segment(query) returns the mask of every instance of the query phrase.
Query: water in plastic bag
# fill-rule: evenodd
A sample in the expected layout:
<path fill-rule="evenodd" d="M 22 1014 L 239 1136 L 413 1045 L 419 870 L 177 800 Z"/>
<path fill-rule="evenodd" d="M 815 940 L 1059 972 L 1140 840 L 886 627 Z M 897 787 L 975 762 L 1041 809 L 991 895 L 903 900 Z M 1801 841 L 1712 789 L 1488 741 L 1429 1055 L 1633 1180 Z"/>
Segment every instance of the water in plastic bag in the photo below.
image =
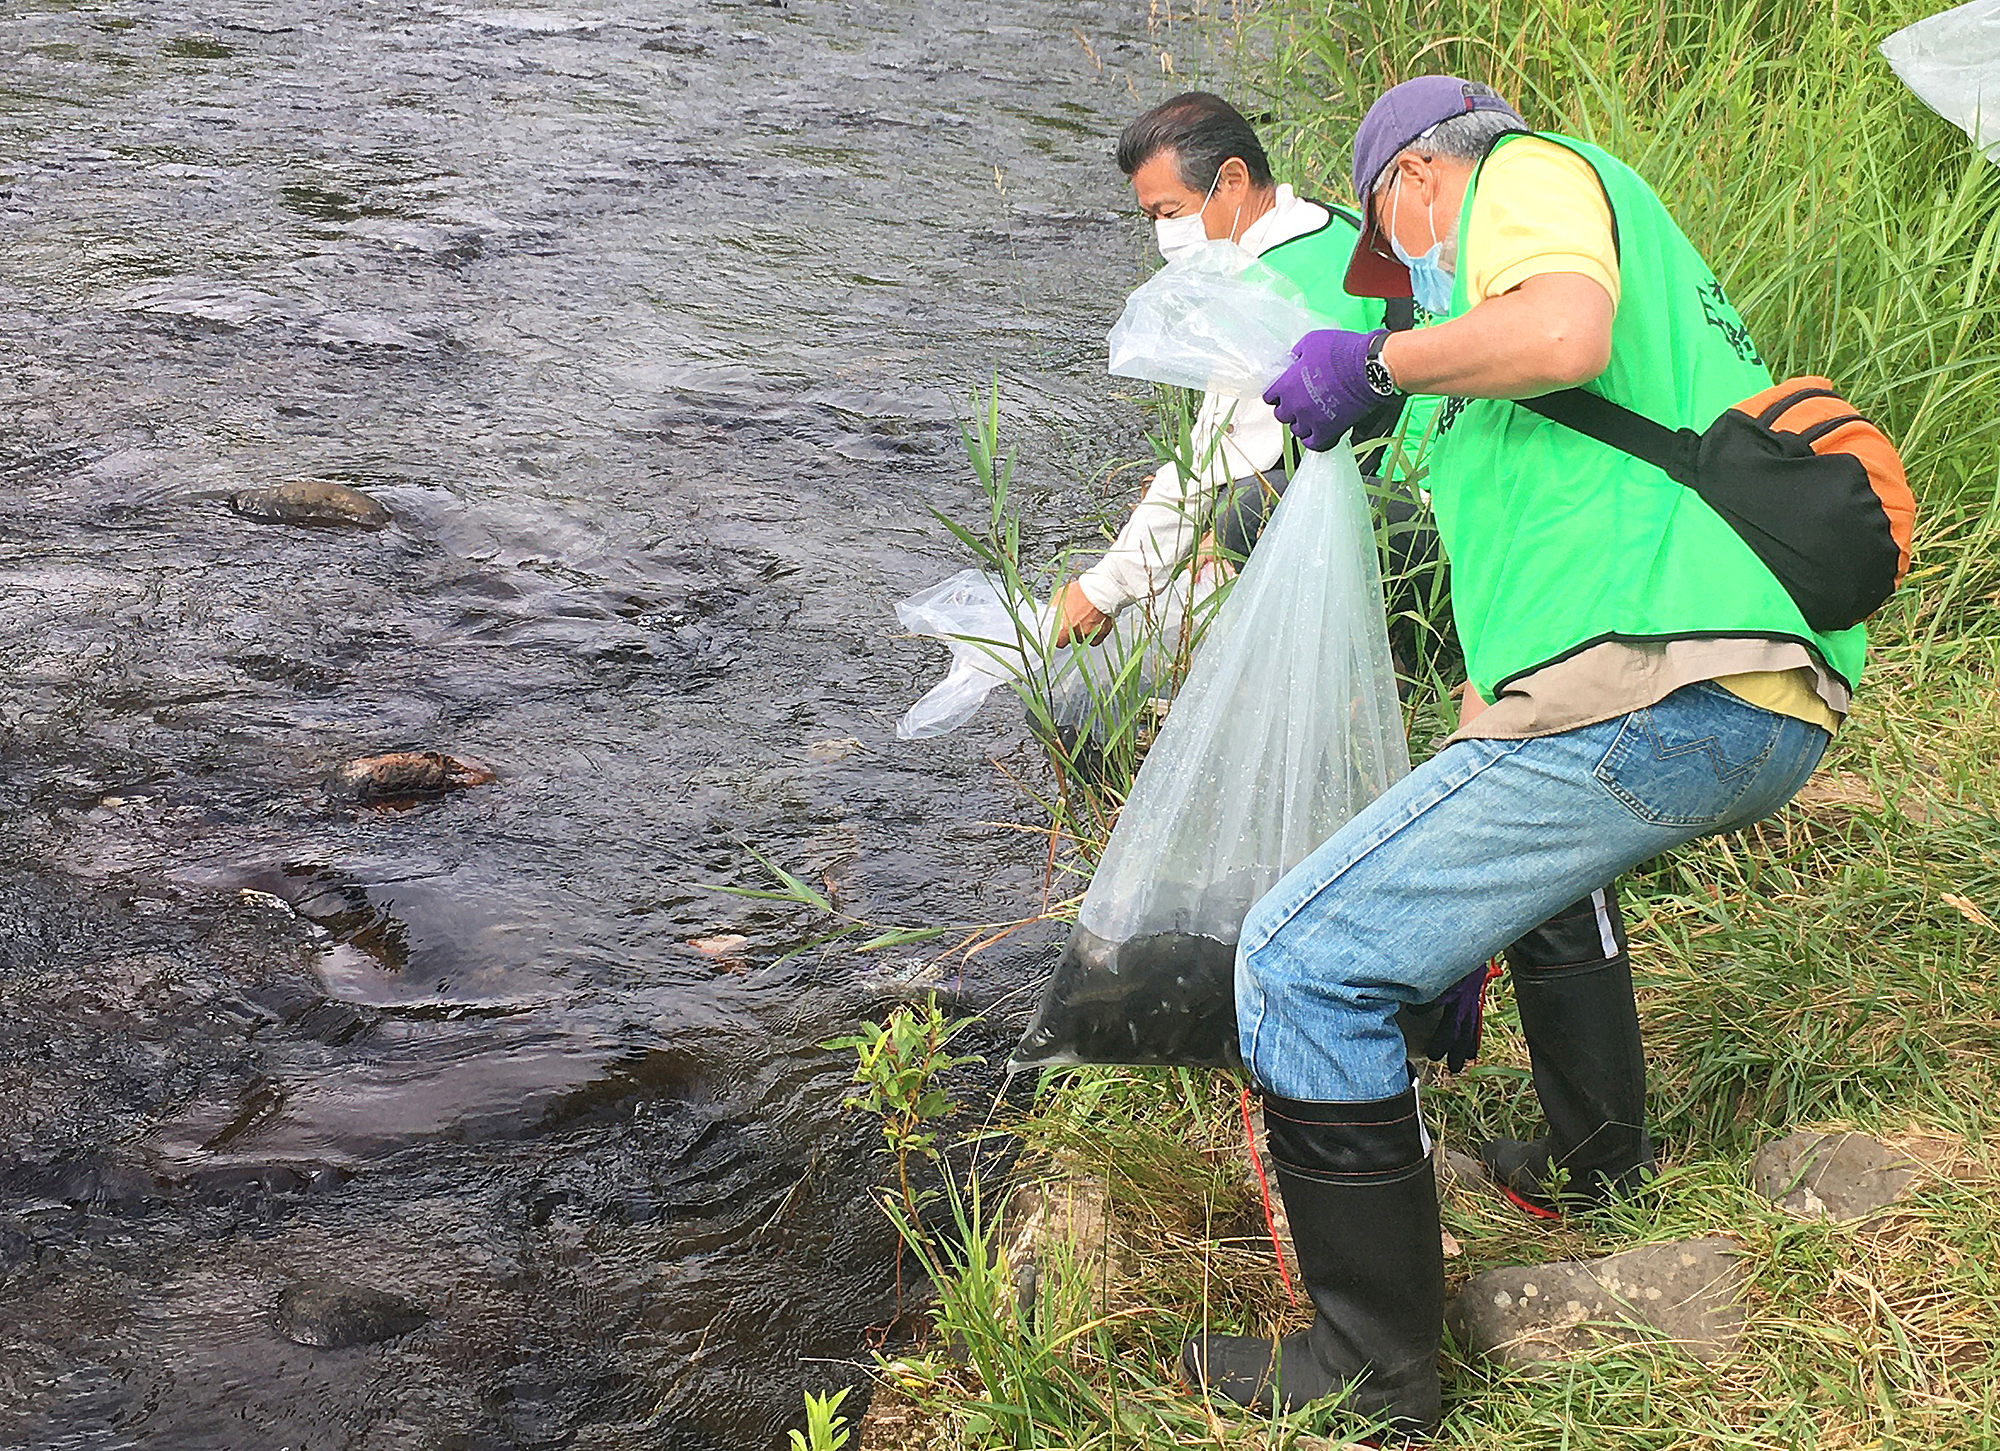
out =
<path fill-rule="evenodd" d="M 1012 1060 L 1015 1067 L 1084 1062 L 1240 1066 L 1234 1002 L 1234 946 L 1246 912 L 1278 879 L 1410 768 L 1390 658 L 1375 536 L 1359 470 L 1345 444 L 1306 457 L 1204 640 L 1166 722 L 1153 742 L 1079 910 L 1078 922 L 1037 1013 Z M 1202 298 L 1216 295 L 1212 272 L 1172 263 L 1132 296 L 1122 336 L 1160 336 L 1164 373 L 1185 368 L 1191 335 L 1158 330 L 1176 311 L 1162 295 L 1177 274 Z M 1294 339 L 1317 323 L 1296 306 L 1284 322 L 1281 298 L 1203 318 L 1198 338 L 1226 363 L 1252 356 L 1273 327 Z M 1146 377 L 1147 357 L 1128 352 L 1125 365 Z M 1266 386 L 1291 359 L 1289 341 L 1282 362 L 1256 386 Z M 1241 267 L 1239 284 L 1262 285 Z"/>
<path fill-rule="evenodd" d="M 1165 266 L 1134 291 L 1108 337 L 1110 373 L 1238 397 L 1259 396 L 1293 362 L 1292 347 L 1305 332 L 1329 325 L 1307 307 L 1296 285 L 1229 241 L 1211 241 Z"/>
<path fill-rule="evenodd" d="M 2000 0 L 1978 0 L 1921 20 L 1890 36 L 1879 48 L 1896 73 L 1917 96 L 1946 119 L 1959 126 L 1990 159 L 2000 163 Z"/>
<path fill-rule="evenodd" d="M 1010 611 L 1002 582 L 976 569 L 966 569 L 896 604 L 897 620 L 911 633 L 945 641 L 951 648 L 951 663 L 947 675 L 904 712 L 895 732 L 902 739 L 924 739 L 949 732 L 972 717 L 994 687 L 1025 671 L 1027 651 L 1047 633 L 1046 606 L 1029 601 L 1016 612 Z"/>
<path fill-rule="evenodd" d="M 1166 687 L 1166 659 L 1182 648 L 1184 631 L 1199 632 L 1211 612 L 1205 606 L 1217 587 L 1213 581 L 1190 582 L 1184 574 L 1153 600 L 1122 613 L 1112 633 L 1100 645 L 1053 649 L 1053 605 L 1024 596 L 1010 602 L 1004 580 L 969 568 L 907 598 L 896 605 L 897 620 L 911 633 L 947 642 L 952 652 L 948 673 L 905 712 L 896 729 L 900 739 L 924 739 L 947 733 L 972 718 L 996 686 L 1015 680 L 1045 692 L 1054 724 L 1072 737 L 1103 737 L 1119 732 Z"/>

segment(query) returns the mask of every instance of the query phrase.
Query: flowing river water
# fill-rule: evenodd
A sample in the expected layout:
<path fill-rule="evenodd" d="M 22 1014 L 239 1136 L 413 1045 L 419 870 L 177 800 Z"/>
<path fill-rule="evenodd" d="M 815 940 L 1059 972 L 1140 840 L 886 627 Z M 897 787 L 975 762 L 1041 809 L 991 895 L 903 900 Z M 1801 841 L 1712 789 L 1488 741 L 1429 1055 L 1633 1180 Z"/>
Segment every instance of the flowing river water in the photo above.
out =
<path fill-rule="evenodd" d="M 1103 334 L 1148 244 L 1109 158 L 1120 122 L 1169 86 L 1135 0 L 778 1 L 6 0 L 0 28 L 0 1445 L 42 1448 L 776 1447 L 808 1391 L 849 1384 L 896 1305 L 893 1241 L 873 1204 L 880 1135 L 842 1107 L 848 1060 L 815 1047 L 937 977 L 926 950 L 785 955 L 816 929 L 800 912 L 702 890 L 766 884 L 752 850 L 827 885 L 849 911 L 883 924 L 1007 921 L 1037 905 L 1041 855 L 1003 772 L 1032 776 L 1035 752 L 999 703 L 955 736 L 904 746 L 892 723 L 943 667 L 939 646 L 893 637 L 892 602 L 970 562 L 927 513 L 979 509 L 957 433 L 972 393 L 997 371 L 1023 506 L 1047 539 L 1072 535 L 1095 466 L 1138 451 L 1138 417 L 1103 377 Z M 340 807 L 320 784 L 346 758 L 416 746 L 486 764 L 497 782 L 403 811 Z M 941 980 L 958 1008 L 990 1010 L 989 1055 L 1012 1044 L 1057 937 L 1044 929 L 1015 935 Z M 250 523 L 225 506 L 231 492 L 303 476 L 344 479 L 387 503 L 397 522 L 377 533 Z M 276 1314 L 287 1293 L 332 1286 L 391 1292 L 422 1310 L 417 1328 L 343 1348 L 298 1344 Z"/>

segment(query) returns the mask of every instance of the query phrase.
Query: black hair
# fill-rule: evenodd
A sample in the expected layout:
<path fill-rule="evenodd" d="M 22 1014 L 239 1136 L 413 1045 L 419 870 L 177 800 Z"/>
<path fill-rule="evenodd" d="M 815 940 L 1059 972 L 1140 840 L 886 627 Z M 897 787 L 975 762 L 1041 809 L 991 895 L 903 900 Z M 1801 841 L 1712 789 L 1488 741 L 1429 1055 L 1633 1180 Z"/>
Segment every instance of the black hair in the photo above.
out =
<path fill-rule="evenodd" d="M 1213 187 L 1223 164 L 1233 157 L 1242 160 L 1254 185 L 1267 188 L 1273 181 L 1268 157 L 1253 128 L 1243 115 L 1221 97 L 1205 92 L 1191 92 L 1176 96 L 1144 113 L 1125 126 L 1117 144 L 1116 159 L 1120 170 L 1128 177 L 1158 154 L 1171 151 L 1176 157 L 1180 182 L 1193 191 L 1205 193 Z"/>

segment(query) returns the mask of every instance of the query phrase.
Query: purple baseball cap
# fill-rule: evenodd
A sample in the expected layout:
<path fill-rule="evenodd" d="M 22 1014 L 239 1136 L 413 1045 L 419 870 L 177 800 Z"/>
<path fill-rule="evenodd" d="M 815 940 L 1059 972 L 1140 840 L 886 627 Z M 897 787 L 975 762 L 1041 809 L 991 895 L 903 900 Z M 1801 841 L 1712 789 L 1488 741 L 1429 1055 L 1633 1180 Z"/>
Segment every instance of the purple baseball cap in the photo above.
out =
<path fill-rule="evenodd" d="M 1520 122 L 1519 114 L 1488 86 L 1449 75 L 1427 75 L 1409 79 L 1389 89 L 1372 104 L 1356 132 L 1353 145 L 1352 183 L 1365 220 L 1346 274 L 1345 289 L 1351 296 L 1406 297 L 1412 294 L 1408 272 L 1389 249 L 1373 214 L 1371 188 L 1394 157 L 1438 123 L 1469 112 L 1484 110 L 1500 112 Z"/>

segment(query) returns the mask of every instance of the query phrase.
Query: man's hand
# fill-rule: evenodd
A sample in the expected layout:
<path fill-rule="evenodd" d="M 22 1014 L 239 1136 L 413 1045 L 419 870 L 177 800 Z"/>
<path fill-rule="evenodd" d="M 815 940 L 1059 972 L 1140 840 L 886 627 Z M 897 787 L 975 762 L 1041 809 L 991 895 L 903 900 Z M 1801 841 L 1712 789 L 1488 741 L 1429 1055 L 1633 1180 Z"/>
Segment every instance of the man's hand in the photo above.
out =
<path fill-rule="evenodd" d="M 1220 584 L 1235 578 L 1238 568 L 1237 561 L 1224 552 L 1212 529 L 1196 546 L 1193 557 L 1195 581 Z"/>
<path fill-rule="evenodd" d="M 1113 618 L 1097 610 L 1084 593 L 1079 582 L 1071 580 L 1057 600 L 1059 619 L 1053 643 L 1056 648 L 1064 648 L 1076 643 L 1096 644 L 1109 634 L 1114 624 Z"/>
<path fill-rule="evenodd" d="M 1308 333 L 1292 350 L 1297 360 L 1263 396 L 1280 422 L 1288 425 L 1304 446 L 1315 451 L 1329 449 L 1361 419 L 1384 402 L 1384 397 L 1367 383 L 1364 371 L 1369 345 L 1386 330 L 1362 333 L 1330 329 Z"/>

